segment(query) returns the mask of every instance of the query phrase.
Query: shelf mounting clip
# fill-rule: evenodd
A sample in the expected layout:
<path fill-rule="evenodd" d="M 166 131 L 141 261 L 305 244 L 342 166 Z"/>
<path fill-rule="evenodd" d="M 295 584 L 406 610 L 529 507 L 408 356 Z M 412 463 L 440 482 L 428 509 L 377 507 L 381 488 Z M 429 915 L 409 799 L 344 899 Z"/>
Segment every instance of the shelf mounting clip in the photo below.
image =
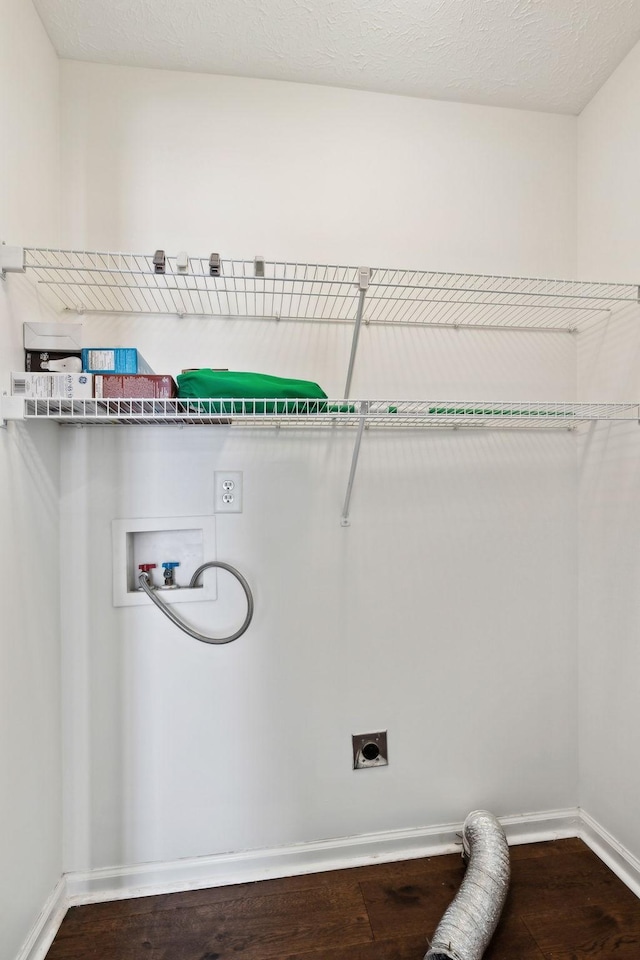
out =
<path fill-rule="evenodd" d="M 165 274 L 166 270 L 166 259 L 165 250 L 159 249 L 154 252 L 153 260 L 154 272 L 157 274 Z"/>
<path fill-rule="evenodd" d="M 3 394 L 0 398 L 0 427 L 7 429 L 7 422 L 10 420 L 23 420 L 25 417 L 25 402 L 23 397 L 6 395 L 8 394 Z"/>
<path fill-rule="evenodd" d="M 5 280 L 8 272 L 25 272 L 25 263 L 24 248 L 15 246 L 8 246 L 3 243 L 0 246 L 0 279 Z"/>

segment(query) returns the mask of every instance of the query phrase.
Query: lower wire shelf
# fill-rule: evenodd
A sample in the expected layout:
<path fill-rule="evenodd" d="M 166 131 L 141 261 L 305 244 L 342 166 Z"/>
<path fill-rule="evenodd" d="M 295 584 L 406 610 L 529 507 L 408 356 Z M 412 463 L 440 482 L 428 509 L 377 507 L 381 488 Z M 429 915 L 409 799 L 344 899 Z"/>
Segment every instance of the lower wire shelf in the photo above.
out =
<path fill-rule="evenodd" d="M 640 421 L 640 403 L 602 403 L 408 400 L 301 400 L 264 398 L 254 399 L 67 399 L 12 397 L 0 397 L 2 417 L 6 420 L 46 420 L 66 424 L 105 425 L 202 425 L 327 427 L 332 426 L 390 428 L 467 428 L 537 430 L 574 429 L 581 424 L 596 421 Z"/>

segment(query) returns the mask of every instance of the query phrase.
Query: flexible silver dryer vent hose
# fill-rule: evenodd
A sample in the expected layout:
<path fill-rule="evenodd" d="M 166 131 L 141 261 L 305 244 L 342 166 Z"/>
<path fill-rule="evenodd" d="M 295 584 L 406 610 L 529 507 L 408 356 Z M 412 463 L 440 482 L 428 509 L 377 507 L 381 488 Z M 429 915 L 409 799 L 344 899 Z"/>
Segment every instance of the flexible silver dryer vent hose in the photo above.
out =
<path fill-rule="evenodd" d="M 488 811 L 474 811 L 467 816 L 462 832 L 463 857 L 467 863 L 467 870 L 458 893 L 444 914 L 436 930 L 425 960 L 481 960 L 498 923 L 507 895 L 510 875 L 509 852 L 504 830 L 496 818 Z"/>

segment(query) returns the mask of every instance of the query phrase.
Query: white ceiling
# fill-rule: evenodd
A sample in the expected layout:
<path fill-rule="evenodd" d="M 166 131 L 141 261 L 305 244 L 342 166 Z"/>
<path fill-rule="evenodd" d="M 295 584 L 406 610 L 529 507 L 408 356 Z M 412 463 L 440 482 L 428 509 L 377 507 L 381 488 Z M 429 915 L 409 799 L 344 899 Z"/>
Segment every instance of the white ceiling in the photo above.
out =
<path fill-rule="evenodd" d="M 398 94 L 578 114 L 640 37 L 640 0 L 33 0 L 59 56 L 70 59 L 303 82 Z"/>

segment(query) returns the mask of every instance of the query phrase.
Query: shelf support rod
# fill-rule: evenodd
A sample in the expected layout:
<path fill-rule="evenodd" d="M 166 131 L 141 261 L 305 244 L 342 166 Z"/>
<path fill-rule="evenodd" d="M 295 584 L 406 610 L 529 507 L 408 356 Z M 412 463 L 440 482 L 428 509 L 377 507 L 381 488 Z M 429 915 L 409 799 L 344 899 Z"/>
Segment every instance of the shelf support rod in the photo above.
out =
<path fill-rule="evenodd" d="M 366 422 L 366 414 L 368 413 L 369 405 L 368 401 L 362 401 L 360 408 L 361 415 L 359 420 L 355 442 L 345 498 L 341 518 L 341 526 L 345 527 L 350 525 L 349 515 L 350 503 L 358 461 L 363 432 Z"/>
<path fill-rule="evenodd" d="M 358 270 L 358 278 L 359 298 L 356 319 L 354 329 L 349 363 L 344 394 L 345 399 L 349 397 L 358 344 L 359 337 L 364 311 L 365 299 L 371 276 L 371 270 L 367 267 L 360 267 Z"/>

